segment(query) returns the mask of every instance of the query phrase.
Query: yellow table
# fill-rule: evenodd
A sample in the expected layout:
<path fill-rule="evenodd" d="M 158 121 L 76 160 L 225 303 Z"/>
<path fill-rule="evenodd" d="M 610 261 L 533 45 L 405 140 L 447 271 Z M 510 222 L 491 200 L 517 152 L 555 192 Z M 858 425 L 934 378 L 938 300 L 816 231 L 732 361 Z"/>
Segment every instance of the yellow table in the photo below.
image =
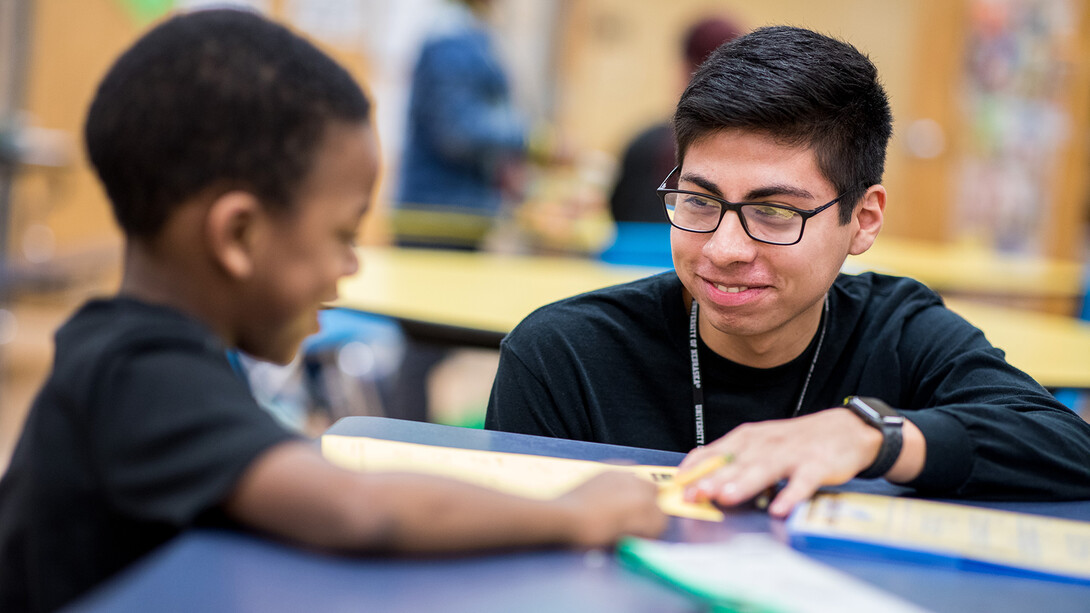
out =
<path fill-rule="evenodd" d="M 641 278 L 662 271 L 655 268 L 607 265 L 590 259 L 575 257 L 512 256 L 489 253 L 368 247 L 360 249 L 361 270 L 357 275 L 343 280 L 339 289 L 342 297 L 337 305 L 418 322 L 427 322 L 456 328 L 494 333 L 502 337 L 534 309 L 556 300 L 588 291 Z"/>
<path fill-rule="evenodd" d="M 1070 317 L 988 305 L 960 299 L 946 299 L 947 306 L 983 331 L 992 344 L 1003 349 L 1009 362 L 1031 375 L 1044 386 L 1050 388 L 1075 388 L 1090 389 L 1090 323 Z"/>
<path fill-rule="evenodd" d="M 991 250 L 971 246 L 930 243 L 880 236 L 870 250 L 859 256 L 849 256 L 843 271 L 854 274 L 867 270 L 915 278 L 945 296 L 999 298 L 1006 303 L 1059 313 L 1071 313 L 1076 302 L 1083 292 L 1083 265 L 1079 262 L 999 253 Z"/>
<path fill-rule="evenodd" d="M 578 293 L 640 278 L 659 271 L 653 268 L 611 265 L 585 259 L 379 248 L 363 248 L 360 273 L 341 282 L 339 306 L 396 317 L 418 333 L 449 342 L 496 347 L 502 336 L 538 306 Z M 991 342 L 1006 351 L 1008 360 L 1050 388 L 1073 387 L 1090 389 L 1090 324 L 1073 318 L 950 299 L 949 306 L 983 331 Z"/>

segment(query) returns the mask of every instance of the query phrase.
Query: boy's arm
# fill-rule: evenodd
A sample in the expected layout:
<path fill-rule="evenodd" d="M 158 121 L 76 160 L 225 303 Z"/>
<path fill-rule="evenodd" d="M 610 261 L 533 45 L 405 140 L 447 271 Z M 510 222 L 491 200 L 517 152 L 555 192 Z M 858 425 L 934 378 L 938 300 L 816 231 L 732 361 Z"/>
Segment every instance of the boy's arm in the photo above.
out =
<path fill-rule="evenodd" d="M 563 545 L 590 547 L 610 545 L 623 535 L 655 536 L 664 528 L 666 519 L 656 506 L 656 486 L 622 473 L 605 473 L 552 502 L 526 499 L 440 477 L 407 473 L 363 474 L 342 469 L 327 462 L 316 450 L 301 441 L 279 444 L 263 454 L 246 470 L 226 502 L 227 512 L 242 523 L 289 540 L 326 549 L 366 551 L 443 552 L 518 546 Z"/>

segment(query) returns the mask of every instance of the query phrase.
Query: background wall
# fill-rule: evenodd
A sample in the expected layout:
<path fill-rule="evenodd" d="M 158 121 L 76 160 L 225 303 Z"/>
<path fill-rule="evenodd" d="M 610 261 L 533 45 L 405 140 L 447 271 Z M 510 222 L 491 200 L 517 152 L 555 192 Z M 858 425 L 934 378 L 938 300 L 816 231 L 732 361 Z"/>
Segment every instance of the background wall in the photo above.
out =
<path fill-rule="evenodd" d="M 1086 0 L 822 0 L 711 1 L 707 0 L 498 0 L 494 18 L 525 109 L 541 125 L 576 152 L 600 152 L 614 158 L 641 127 L 668 116 L 686 78 L 680 67 L 679 42 L 687 26 L 701 17 L 720 13 L 749 28 L 778 23 L 802 25 L 849 40 L 874 60 L 889 91 L 896 122 L 886 181 L 891 197 L 886 230 L 889 234 L 942 241 L 958 238 L 948 222 L 956 201 L 959 166 L 969 136 L 965 127 L 966 42 L 979 6 L 1067 6 L 1073 34 L 1059 54 L 1062 83 L 1054 97 L 1071 115 L 1050 182 L 1056 189 L 1041 195 L 1048 218 L 1028 249 L 1066 258 L 1080 255 L 1085 205 L 1090 78 L 1090 11 Z M 25 107 L 33 124 L 68 136 L 58 147 L 66 154 L 66 169 L 24 173 L 17 187 L 13 245 L 18 258 L 27 226 L 41 223 L 51 230 L 60 252 L 118 241 L 105 201 L 85 163 L 79 139 L 80 124 L 94 87 L 111 61 L 146 27 L 149 18 L 172 3 L 129 0 L 35 0 Z M 302 29 L 343 62 L 375 92 L 388 173 L 396 172 L 407 74 L 418 43 L 441 0 L 406 0 L 397 4 L 374 0 L 251 0 L 254 4 Z M 366 237 L 377 243 L 386 238 L 381 212 L 368 228 Z"/>
<path fill-rule="evenodd" d="M 820 2 L 789 0 L 714 2 L 703 0 L 673 0 L 668 9 L 653 0 L 572 0 L 566 4 L 557 92 L 558 121 L 585 146 L 616 153 L 636 129 L 669 114 L 683 84 L 678 61 L 679 38 L 690 23 L 706 15 L 725 15 L 750 28 L 774 24 L 800 25 L 843 38 L 870 56 L 877 66 L 890 96 L 896 124 L 884 181 L 891 195 L 884 232 L 893 235 L 938 241 L 975 240 L 987 246 L 1073 259 L 1081 254 L 1086 222 L 1087 129 L 1090 111 L 1086 93 L 1090 92 L 1090 11 L 1085 0 L 1009 0 L 827 0 Z M 979 116 L 996 97 L 1001 103 L 1040 103 L 1060 111 L 1062 127 L 1056 135 L 1025 141 L 1039 146 L 1053 172 L 1042 172 L 1033 186 L 1034 201 L 1023 204 L 1032 217 L 1041 215 L 1040 225 L 1021 224 L 1026 240 L 1004 240 L 984 223 L 973 233 L 960 231 L 967 223 L 954 219 L 960 200 L 983 199 L 969 214 L 979 217 L 993 214 L 999 199 L 976 186 L 965 191 L 964 158 L 980 148 Z M 996 69 L 1015 73 L 1005 99 L 994 95 L 984 102 L 966 97 L 986 46 L 978 38 L 1005 28 L 1011 35 L 996 38 L 1006 56 Z M 998 139 L 1049 128 L 1038 113 L 1020 125 L 993 124 Z M 1002 121 L 1019 122 L 1029 104 L 1008 110 Z M 1020 162 L 1031 165 L 1033 153 Z"/>

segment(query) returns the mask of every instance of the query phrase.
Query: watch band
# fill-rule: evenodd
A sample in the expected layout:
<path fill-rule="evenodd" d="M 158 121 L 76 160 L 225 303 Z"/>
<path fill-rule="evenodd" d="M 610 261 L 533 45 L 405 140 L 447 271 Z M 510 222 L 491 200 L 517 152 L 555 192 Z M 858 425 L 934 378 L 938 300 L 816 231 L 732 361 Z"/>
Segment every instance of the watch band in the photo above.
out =
<path fill-rule="evenodd" d="M 895 464 L 902 450 L 903 440 L 901 424 L 884 424 L 881 428 L 883 439 L 877 455 L 871 465 L 857 475 L 857 478 L 866 479 L 874 479 L 883 477 Z"/>
<path fill-rule="evenodd" d="M 848 396 L 841 406 L 850 410 L 866 423 L 882 432 L 882 441 L 874 461 L 865 469 L 858 474 L 857 478 L 871 479 L 883 477 L 893 467 L 900 455 L 903 444 L 902 429 L 904 418 L 900 413 L 880 399 L 874 397 Z"/>

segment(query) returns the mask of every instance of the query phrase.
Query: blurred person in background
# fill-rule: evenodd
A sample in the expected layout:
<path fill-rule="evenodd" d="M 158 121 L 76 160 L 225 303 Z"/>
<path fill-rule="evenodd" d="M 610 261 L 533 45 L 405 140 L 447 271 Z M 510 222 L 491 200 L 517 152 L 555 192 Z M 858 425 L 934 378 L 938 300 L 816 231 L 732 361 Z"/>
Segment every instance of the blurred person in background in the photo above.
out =
<path fill-rule="evenodd" d="M 512 100 L 508 78 L 498 56 L 486 20 L 491 0 L 463 0 L 449 3 L 439 20 L 440 26 L 426 39 L 413 71 L 405 144 L 393 218 L 394 233 L 399 246 L 479 250 L 507 193 L 518 193 L 526 147 L 526 122 Z"/>
<path fill-rule="evenodd" d="M 664 176 L 670 173 L 676 163 L 673 128 L 671 121 L 665 119 L 641 131 L 626 147 L 609 200 L 610 212 L 617 225 L 615 242 L 601 257 L 607 261 L 672 267 L 669 250 L 662 246 L 668 244 L 669 225 L 664 215 L 661 203 L 655 191 Z M 709 17 L 692 24 L 683 37 L 681 47 L 684 72 L 679 82 L 683 88 L 700 65 L 718 46 L 741 35 L 744 31 L 736 22 L 721 17 Z"/>
<path fill-rule="evenodd" d="M 399 246 L 473 251 L 480 249 L 491 231 L 505 199 L 519 200 L 524 180 L 527 133 L 526 122 L 514 104 L 508 77 L 499 58 L 486 19 L 493 3 L 489 0 L 462 0 L 449 3 L 438 20 L 439 26 L 426 38 L 413 72 L 404 149 L 392 220 L 395 241 Z M 429 404 L 427 386 L 431 371 L 448 355 L 444 347 L 411 341 L 397 379 L 389 416 L 426 422 Z"/>

